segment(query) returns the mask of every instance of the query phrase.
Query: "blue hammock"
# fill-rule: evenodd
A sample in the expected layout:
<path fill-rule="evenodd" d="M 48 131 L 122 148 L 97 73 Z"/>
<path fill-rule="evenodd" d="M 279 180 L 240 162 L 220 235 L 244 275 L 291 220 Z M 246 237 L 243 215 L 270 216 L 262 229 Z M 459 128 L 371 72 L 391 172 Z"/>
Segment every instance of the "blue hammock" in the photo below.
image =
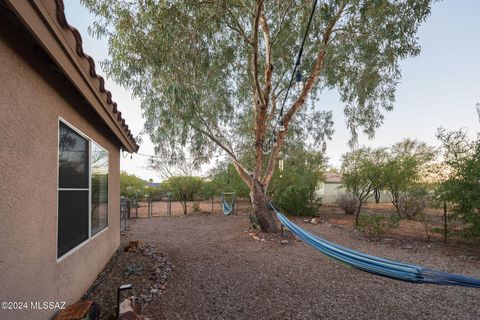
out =
<path fill-rule="evenodd" d="M 222 193 L 221 196 L 221 203 L 224 215 L 231 215 L 234 211 L 236 200 L 236 195 L 234 194 L 232 202 L 230 204 L 226 202 L 225 195 L 225 193 Z"/>
<path fill-rule="evenodd" d="M 312 234 L 293 223 L 275 208 L 273 204 L 269 203 L 270 208 L 275 212 L 277 217 L 283 225 L 289 229 L 293 234 L 303 241 L 317 250 L 330 257 L 347 265 L 377 275 L 394 279 L 415 283 L 424 283 L 446 285 L 454 285 L 477 288 L 480 288 L 480 280 L 473 278 L 425 268 L 418 266 L 395 261 L 373 256 L 340 246 Z"/>

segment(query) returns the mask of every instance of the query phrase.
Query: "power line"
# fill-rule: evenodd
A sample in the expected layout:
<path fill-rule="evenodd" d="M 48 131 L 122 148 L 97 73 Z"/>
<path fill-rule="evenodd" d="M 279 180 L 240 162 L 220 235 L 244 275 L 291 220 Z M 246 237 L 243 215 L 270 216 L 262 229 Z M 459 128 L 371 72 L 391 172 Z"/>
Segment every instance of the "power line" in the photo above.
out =
<path fill-rule="evenodd" d="M 162 156 L 147 154 L 141 153 L 137 153 L 135 154 L 141 156 L 146 157 L 151 159 L 170 160 L 189 160 L 208 159 L 217 158 L 225 156 L 229 156 L 228 155 L 227 153 L 223 153 L 215 155 L 210 156 L 190 157 L 174 157 Z"/>

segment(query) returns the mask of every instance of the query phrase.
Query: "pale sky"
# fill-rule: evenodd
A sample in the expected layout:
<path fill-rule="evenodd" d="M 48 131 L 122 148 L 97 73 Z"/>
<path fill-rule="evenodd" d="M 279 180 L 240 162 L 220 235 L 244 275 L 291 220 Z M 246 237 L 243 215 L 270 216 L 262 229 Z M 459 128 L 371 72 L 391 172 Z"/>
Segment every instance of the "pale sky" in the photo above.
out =
<path fill-rule="evenodd" d="M 399 141 L 406 137 L 415 138 L 432 145 L 439 145 L 434 135 L 440 126 L 453 130 L 465 127 L 472 137 L 480 130 L 479 122 L 474 106 L 480 99 L 480 0 L 447 0 L 434 5 L 430 16 L 420 28 L 418 35 L 422 50 L 419 56 L 401 61 L 402 79 L 397 89 L 396 100 L 394 110 L 385 114 L 384 124 L 377 131 L 374 139 L 370 140 L 361 135 L 359 141 L 361 145 L 375 146 L 386 146 Z M 97 72 L 106 78 L 98 63 L 108 57 L 107 39 L 94 39 L 88 35 L 87 29 L 96 18 L 80 4 L 80 0 L 65 0 L 66 15 L 70 24 L 77 28 L 81 33 L 85 52 L 93 57 L 97 66 Z M 333 110 L 335 135 L 327 144 L 327 155 L 330 159 L 329 165 L 338 166 L 342 154 L 348 151 L 349 134 L 346 128 L 343 107 L 334 91 L 322 94 L 319 108 Z M 142 129 L 144 122 L 139 100 L 132 99 L 130 92 L 110 79 L 106 79 L 106 88 L 112 92 L 112 96 L 135 137 Z M 160 175 L 154 171 L 145 168 L 146 157 L 134 154 L 131 160 L 129 155 L 121 159 L 121 169 L 145 179 L 160 180 Z M 145 137 L 138 153 L 154 155 L 153 144 Z"/>

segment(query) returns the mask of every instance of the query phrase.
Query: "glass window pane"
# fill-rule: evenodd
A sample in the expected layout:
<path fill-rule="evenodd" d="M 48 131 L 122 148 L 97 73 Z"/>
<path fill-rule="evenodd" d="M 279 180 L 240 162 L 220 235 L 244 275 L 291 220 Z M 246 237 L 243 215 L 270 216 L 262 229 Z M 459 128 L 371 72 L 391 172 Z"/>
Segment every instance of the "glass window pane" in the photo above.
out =
<path fill-rule="evenodd" d="M 84 241 L 88 239 L 88 220 L 89 194 L 88 190 L 60 190 L 58 196 L 58 257 L 60 257 Z"/>
<path fill-rule="evenodd" d="M 109 160 L 107 151 L 94 143 L 92 143 L 91 164 L 92 179 L 91 184 L 92 191 L 91 192 L 91 199 L 92 203 L 91 208 L 91 235 L 95 234 L 107 227 L 108 223 L 108 162 Z"/>
<path fill-rule="evenodd" d="M 59 188 L 89 188 L 89 167 L 88 163 L 89 159 L 89 146 L 88 141 L 65 124 L 60 121 L 59 132 Z"/>

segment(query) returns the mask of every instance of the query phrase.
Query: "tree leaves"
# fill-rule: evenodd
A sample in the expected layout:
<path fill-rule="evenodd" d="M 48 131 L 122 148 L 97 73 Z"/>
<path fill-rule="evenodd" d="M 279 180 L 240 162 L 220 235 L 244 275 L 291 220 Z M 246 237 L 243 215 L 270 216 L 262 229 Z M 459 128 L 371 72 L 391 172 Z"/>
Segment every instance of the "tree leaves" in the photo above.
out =
<path fill-rule="evenodd" d="M 131 89 L 134 95 L 139 97 L 146 122 L 145 131 L 156 146 L 156 152 L 180 158 L 186 153 L 198 158 L 197 164 L 207 161 L 204 154 L 213 154 L 219 147 L 233 151 L 253 148 L 268 141 L 279 117 L 279 106 L 274 110 L 271 106 L 273 96 L 277 102 L 283 100 L 293 67 L 294 61 L 312 4 L 306 1 L 282 1 L 264 2 L 261 13 L 265 16 L 261 23 L 268 23 L 271 38 L 272 88 L 265 109 L 258 108 L 252 72 L 253 43 L 252 37 L 256 6 L 256 2 L 231 0 L 217 1 L 143 1 L 83 0 L 84 4 L 99 18 L 89 30 L 95 37 L 108 36 L 111 59 L 102 63 L 104 71 L 121 84 Z M 309 114 L 305 105 L 295 114 L 288 133 L 312 142 L 313 147 L 322 148 L 325 140 L 332 135 L 332 114 L 324 110 L 319 110 L 315 102 L 322 89 L 329 88 L 338 90 L 345 105 L 345 115 L 354 143 L 360 126 L 370 137 L 383 122 L 383 111 L 393 109 L 396 85 L 400 80 L 399 60 L 420 53 L 415 33 L 430 12 L 430 1 L 338 0 L 321 3 L 308 36 L 300 69 L 306 78 L 310 77 L 320 51 L 325 53 L 325 60 L 318 79 L 309 94 L 314 98 L 304 103 L 313 107 Z M 259 52 L 257 68 L 262 92 L 267 88 L 265 68 L 268 57 L 266 40 L 260 35 L 258 45 Z M 259 127 L 254 120 L 259 110 L 266 110 L 265 122 Z M 327 27 L 333 24 L 333 30 L 328 43 L 323 44 L 321 40 Z M 291 94 L 285 107 L 287 111 L 297 97 Z"/>

